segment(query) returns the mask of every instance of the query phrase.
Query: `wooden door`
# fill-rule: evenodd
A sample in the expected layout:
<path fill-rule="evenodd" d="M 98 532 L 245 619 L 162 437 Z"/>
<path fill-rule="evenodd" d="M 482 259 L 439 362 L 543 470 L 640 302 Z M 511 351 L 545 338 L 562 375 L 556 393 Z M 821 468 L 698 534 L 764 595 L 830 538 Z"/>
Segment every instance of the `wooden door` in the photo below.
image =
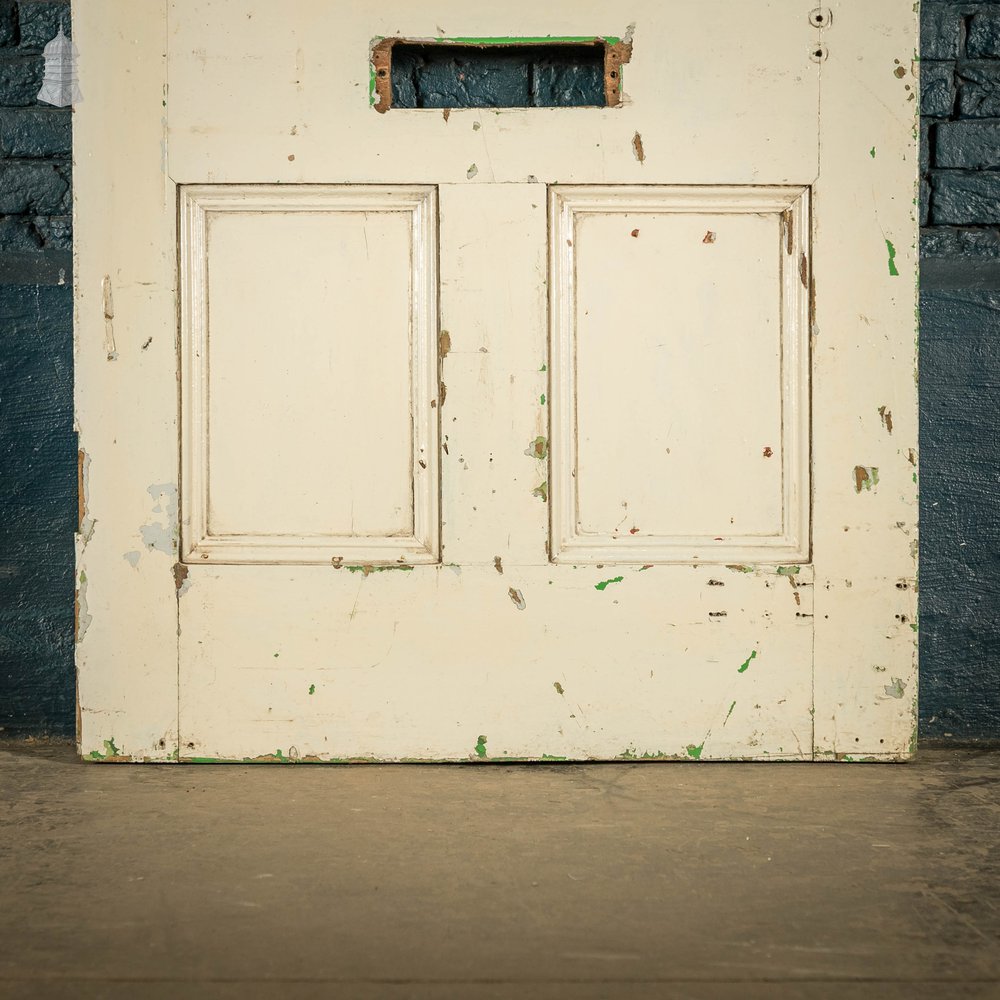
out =
<path fill-rule="evenodd" d="M 913 751 L 916 696 L 915 114 L 914 15 L 893 3 L 667 3 L 639 0 L 612 14 L 598 3 L 384 4 L 376 9 L 306 0 L 267 6 L 244 0 L 159 0 L 129 6 L 94 0 L 75 12 L 86 101 L 76 110 L 78 414 L 81 440 L 78 630 L 80 749 L 85 759 L 172 761 L 899 759 Z M 435 45 L 510 46 L 571 37 L 604 53 L 603 107 L 426 108 L 390 105 L 392 45 L 404 38 Z"/>

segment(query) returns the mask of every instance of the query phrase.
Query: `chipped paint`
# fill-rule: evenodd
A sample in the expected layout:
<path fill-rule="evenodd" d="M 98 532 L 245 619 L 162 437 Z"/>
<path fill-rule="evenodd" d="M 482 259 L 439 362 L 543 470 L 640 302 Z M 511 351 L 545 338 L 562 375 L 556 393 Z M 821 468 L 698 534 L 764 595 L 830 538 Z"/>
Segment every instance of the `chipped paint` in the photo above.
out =
<path fill-rule="evenodd" d="M 701 758 L 704 746 L 704 741 L 699 745 L 695 745 L 691 744 L 686 747 L 687 756 L 698 761 Z"/>
<path fill-rule="evenodd" d="M 702 241 L 702 243 L 707 245 L 711 244 L 715 244 L 717 241 L 717 233 L 713 231 L 709 230 L 705 235 Z"/>
<path fill-rule="evenodd" d="M 103 741 L 105 752 L 94 750 L 89 753 L 89 758 L 93 760 L 114 761 L 129 760 L 116 745 L 114 737 Z"/>
<path fill-rule="evenodd" d="M 502 560 L 501 556 L 498 555 L 494 557 L 494 567 L 498 574 L 503 575 L 503 567 Z"/>
<path fill-rule="evenodd" d="M 728 711 L 722 726 L 725 726 L 728 722 L 730 717 L 731 717 L 736 706 L 736 701 L 734 700 L 731 704 Z"/>
<path fill-rule="evenodd" d="M 548 486 L 547 481 L 543 482 L 533 489 L 531 495 L 540 499 L 544 502 L 548 502 Z"/>
<path fill-rule="evenodd" d="M 618 576 L 600 582 L 596 584 L 594 589 L 604 592 L 609 585 L 623 582 L 624 578 L 623 576 Z"/>
<path fill-rule="evenodd" d="M 359 565 L 352 565 L 344 567 L 351 573 L 361 573 L 366 577 L 375 573 L 382 573 L 392 571 L 399 571 L 408 572 L 413 571 L 415 567 L 408 565 L 400 564 L 384 565 L 363 564 Z"/>
<path fill-rule="evenodd" d="M 542 461 L 546 460 L 548 456 L 548 440 L 543 436 L 537 436 L 534 440 L 530 442 L 524 454 L 532 458 Z"/>
<path fill-rule="evenodd" d="M 518 589 L 512 587 L 508 589 L 508 596 L 517 609 L 523 611 L 526 607 L 526 602 L 521 591 Z"/>
<path fill-rule="evenodd" d="M 878 408 L 878 413 L 880 417 L 881 421 L 887 432 L 891 435 L 893 430 L 893 419 L 891 410 L 886 406 L 883 405 Z"/>
<path fill-rule="evenodd" d="M 81 448 L 78 452 L 78 533 L 84 546 L 88 544 L 93 536 L 96 525 L 96 519 L 89 517 L 89 482 L 91 458 L 85 451 Z"/>
<path fill-rule="evenodd" d="M 632 147 L 635 158 L 640 164 L 644 163 L 645 157 L 643 142 L 640 134 L 637 130 L 634 134 L 632 141 Z"/>
<path fill-rule="evenodd" d="M 93 620 L 93 616 L 88 612 L 87 595 L 87 589 L 88 583 L 85 571 L 80 570 L 75 600 L 75 615 L 76 619 L 75 640 L 77 644 L 82 642 Z"/>
<path fill-rule="evenodd" d="M 188 579 L 189 575 L 188 567 L 180 562 L 176 562 L 173 568 L 173 573 L 177 597 L 179 598 L 187 592 L 191 585 L 191 581 Z"/>
<path fill-rule="evenodd" d="M 439 357 L 443 362 L 451 351 L 451 337 L 449 331 L 445 330 L 442 330 L 439 335 Z"/>
<path fill-rule="evenodd" d="M 879 471 L 877 467 L 870 467 L 856 466 L 854 469 L 855 492 L 859 494 L 863 491 L 871 491 L 879 484 Z"/>
<path fill-rule="evenodd" d="M 742 674 L 747 672 L 750 666 L 751 662 L 757 658 L 758 654 L 757 650 L 753 650 L 744 662 L 740 666 L 738 669 L 738 673 Z"/>
<path fill-rule="evenodd" d="M 487 737 L 484 735 L 479 735 L 474 751 L 477 757 L 481 759 L 486 759 L 487 755 Z"/>
<path fill-rule="evenodd" d="M 907 685 L 902 679 L 893 677 L 891 684 L 883 687 L 885 694 L 890 697 L 897 699 L 902 699 L 905 693 Z"/>
<path fill-rule="evenodd" d="M 108 361 L 115 361 L 118 357 L 115 338 L 114 325 L 115 314 L 111 276 L 106 274 L 102 282 L 102 299 L 105 334 L 104 335 L 104 349 Z"/>
<path fill-rule="evenodd" d="M 562 685 L 559 681 L 553 682 L 553 686 L 557 693 L 562 696 L 565 693 Z"/>
<path fill-rule="evenodd" d="M 467 178 L 471 180 L 477 176 L 478 172 L 478 168 L 476 163 L 472 163 L 468 168 L 466 172 Z"/>
<path fill-rule="evenodd" d="M 776 571 L 779 576 L 794 576 L 799 574 L 801 570 L 800 566 L 794 565 L 796 566 L 779 566 Z"/>
<path fill-rule="evenodd" d="M 311 696 L 315 694 L 316 689 L 316 685 L 314 684 L 310 684 L 308 690 L 308 694 Z"/>

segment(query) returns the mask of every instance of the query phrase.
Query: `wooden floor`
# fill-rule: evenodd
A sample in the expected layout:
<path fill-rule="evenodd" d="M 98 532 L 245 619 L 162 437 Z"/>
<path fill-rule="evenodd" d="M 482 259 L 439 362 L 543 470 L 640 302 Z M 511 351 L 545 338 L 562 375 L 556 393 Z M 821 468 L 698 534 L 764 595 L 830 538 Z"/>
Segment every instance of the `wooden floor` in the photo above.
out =
<path fill-rule="evenodd" d="M 144 766 L 79 764 L 68 746 L 40 743 L 0 743 L 0 998 L 390 998 L 477 1000 L 540 998 L 710 1000 L 1000 997 L 1000 752 L 928 751 L 908 765 L 695 764 L 372 766 Z"/>

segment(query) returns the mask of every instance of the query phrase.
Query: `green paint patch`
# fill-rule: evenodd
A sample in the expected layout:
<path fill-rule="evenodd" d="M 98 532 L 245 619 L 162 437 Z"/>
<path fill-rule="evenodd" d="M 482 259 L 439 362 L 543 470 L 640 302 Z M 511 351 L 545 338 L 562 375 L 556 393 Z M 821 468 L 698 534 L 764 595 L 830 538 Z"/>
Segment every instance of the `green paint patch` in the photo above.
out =
<path fill-rule="evenodd" d="M 111 739 L 102 741 L 105 749 L 105 753 L 95 750 L 90 752 L 89 757 L 95 760 L 104 760 L 117 758 L 122 755 L 120 749 L 116 746 L 113 736 Z"/>
<path fill-rule="evenodd" d="M 609 585 L 623 582 L 624 578 L 622 575 L 617 577 L 602 581 L 595 585 L 595 589 L 603 592 Z"/>
<path fill-rule="evenodd" d="M 552 684 L 554 688 L 559 695 L 564 695 L 564 689 L 560 682 L 557 681 Z"/>
<path fill-rule="evenodd" d="M 757 651 L 753 650 L 746 660 L 741 665 L 738 669 L 738 673 L 746 673 L 752 661 L 757 658 Z"/>
<path fill-rule="evenodd" d="M 543 482 L 533 490 L 531 495 L 540 499 L 544 502 L 548 502 L 548 486 L 547 481 Z"/>
<path fill-rule="evenodd" d="M 897 253 L 893 243 L 887 238 L 885 241 L 888 254 L 888 271 L 890 276 L 899 276 L 899 272 L 895 262 L 895 260 Z"/>
<path fill-rule="evenodd" d="M 310 695 L 314 695 L 316 690 L 316 685 L 314 684 L 310 684 L 308 691 L 309 696 Z"/>
<path fill-rule="evenodd" d="M 542 754 L 541 760 L 551 762 L 563 762 L 568 760 L 568 758 L 564 756 L 551 755 L 547 754 Z"/>
<path fill-rule="evenodd" d="M 618 759 L 627 760 L 635 760 L 639 759 L 636 751 L 632 749 L 627 748 L 619 755 Z"/>
<path fill-rule="evenodd" d="M 778 575 L 785 576 L 792 576 L 800 574 L 801 566 L 778 566 L 777 571 Z"/>
<path fill-rule="evenodd" d="M 480 735 L 474 750 L 476 755 L 481 759 L 485 759 L 487 756 L 487 737 L 484 735 Z"/>
<path fill-rule="evenodd" d="M 736 564 L 734 565 L 727 565 L 727 569 L 731 571 L 747 574 L 753 573 L 753 568 L 749 566 L 740 564 Z"/>
<path fill-rule="evenodd" d="M 538 371 L 543 372 L 547 372 L 547 364 L 543 363 Z"/>
<path fill-rule="evenodd" d="M 543 393 L 540 396 L 540 403 L 542 406 L 546 405 L 546 395 L 547 394 Z"/>
<path fill-rule="evenodd" d="M 873 146 L 869 152 L 870 157 L 873 159 L 877 158 L 876 157 L 876 147 Z"/>
<path fill-rule="evenodd" d="M 704 742 L 700 745 L 688 745 L 686 748 L 687 755 L 691 758 L 697 760 L 701 758 L 704 746 Z"/>
<path fill-rule="evenodd" d="M 734 700 L 731 705 L 729 709 L 723 724 L 725 726 L 731 716 L 732 715 L 736 705 L 736 701 Z"/>

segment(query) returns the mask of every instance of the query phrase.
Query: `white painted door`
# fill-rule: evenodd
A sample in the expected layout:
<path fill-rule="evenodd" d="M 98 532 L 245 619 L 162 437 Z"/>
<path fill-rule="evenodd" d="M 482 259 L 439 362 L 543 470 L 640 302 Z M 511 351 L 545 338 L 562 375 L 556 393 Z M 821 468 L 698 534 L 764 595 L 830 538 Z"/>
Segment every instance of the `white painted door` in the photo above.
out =
<path fill-rule="evenodd" d="M 798 0 L 635 2 L 612 15 L 599 3 L 423 4 L 158 0 L 130 5 L 92 0 L 75 12 L 85 94 L 76 121 L 78 414 L 82 445 L 78 647 L 81 754 L 94 760 L 898 759 L 912 751 L 915 720 L 916 391 L 914 381 L 914 14 L 889 0 L 812 9 Z M 633 46 L 605 108 L 383 109 L 385 38 L 625 37 Z"/>

